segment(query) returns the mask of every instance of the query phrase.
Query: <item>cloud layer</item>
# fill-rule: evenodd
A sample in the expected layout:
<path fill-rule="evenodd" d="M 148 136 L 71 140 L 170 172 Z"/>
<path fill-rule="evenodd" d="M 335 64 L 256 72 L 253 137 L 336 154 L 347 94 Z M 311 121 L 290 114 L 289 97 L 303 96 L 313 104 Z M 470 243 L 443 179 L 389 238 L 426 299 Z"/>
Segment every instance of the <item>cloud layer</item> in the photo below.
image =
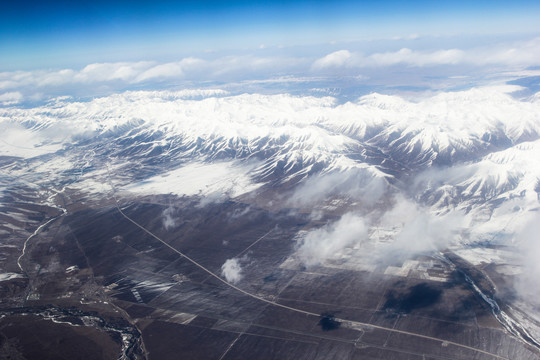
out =
<path fill-rule="evenodd" d="M 58 95 L 81 96 L 95 96 L 127 89 L 137 89 L 142 87 L 161 88 L 168 86 L 182 87 L 219 82 L 232 86 L 240 82 L 244 90 L 253 86 L 259 89 L 270 89 L 272 84 L 280 83 L 284 89 L 293 86 L 297 90 L 306 90 L 306 84 L 320 85 L 325 82 L 330 84 L 335 81 L 335 73 L 348 77 L 350 83 L 391 86 L 406 83 L 410 86 L 426 84 L 421 71 L 409 69 L 436 68 L 436 75 L 441 78 L 430 77 L 430 86 L 446 86 L 443 78 L 452 78 L 454 83 L 467 84 L 460 76 L 473 76 L 476 80 L 493 75 L 492 71 L 514 70 L 537 65 L 540 57 L 540 37 L 504 42 L 492 42 L 488 45 L 463 47 L 446 47 L 433 39 L 429 46 L 413 46 L 417 40 L 406 40 L 407 46 L 399 46 L 404 40 L 386 43 L 386 49 L 375 48 L 367 43 L 344 45 L 341 49 L 328 45 L 309 50 L 294 48 L 239 52 L 231 55 L 219 53 L 196 57 L 187 57 L 168 62 L 149 61 L 102 63 L 93 63 L 82 68 L 46 69 L 27 71 L 0 72 L 0 102 L 7 105 L 23 101 L 45 100 Z M 395 71 L 396 67 L 406 72 Z"/>
<path fill-rule="evenodd" d="M 321 70 L 335 68 L 368 68 L 402 65 L 413 67 L 419 67 L 449 65 L 465 65 L 484 66 L 488 65 L 505 66 L 530 66 L 537 65 L 540 57 L 540 37 L 529 40 L 508 44 L 498 44 L 492 47 L 480 47 L 469 49 L 452 48 L 432 50 L 417 50 L 405 47 L 398 50 L 366 54 L 345 49 L 336 51 L 317 59 L 312 66 L 312 70 Z"/>

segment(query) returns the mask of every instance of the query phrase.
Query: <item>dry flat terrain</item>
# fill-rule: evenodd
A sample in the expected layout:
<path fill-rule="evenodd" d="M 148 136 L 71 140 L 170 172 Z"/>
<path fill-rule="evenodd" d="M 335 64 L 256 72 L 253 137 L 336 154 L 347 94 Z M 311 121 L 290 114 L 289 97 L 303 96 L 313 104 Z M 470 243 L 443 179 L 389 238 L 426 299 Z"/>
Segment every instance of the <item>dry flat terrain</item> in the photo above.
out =
<path fill-rule="evenodd" d="M 6 358 L 42 359 L 45 352 L 51 358 L 69 349 L 70 358 L 115 358 L 122 350 L 127 358 L 172 359 L 236 359 L 252 358 L 295 359 L 539 359 L 538 350 L 520 341 L 505 331 L 486 302 L 466 279 L 479 275 L 465 261 L 452 254 L 442 258 L 426 254 L 400 262 L 376 265 L 343 258 L 307 268 L 294 257 L 294 238 L 299 230 L 313 226 L 309 216 L 282 211 L 275 212 L 231 201 L 204 207 L 195 206 L 189 199 L 161 197 L 125 200 L 118 209 L 113 202 L 96 208 L 78 208 L 52 222 L 28 242 L 21 264 L 28 278 L 25 284 L 19 278 L 2 284 L 5 306 L 0 324 L 1 354 Z M 242 278 L 233 285 L 219 279 L 223 263 L 234 256 L 243 259 Z M 171 206 L 180 221 L 167 229 L 162 224 L 162 212 Z M 489 286 L 476 279 L 483 292 L 490 292 Z M 47 335 L 36 338 L 35 329 Z M 14 311 L 16 301 L 23 306 Z"/>

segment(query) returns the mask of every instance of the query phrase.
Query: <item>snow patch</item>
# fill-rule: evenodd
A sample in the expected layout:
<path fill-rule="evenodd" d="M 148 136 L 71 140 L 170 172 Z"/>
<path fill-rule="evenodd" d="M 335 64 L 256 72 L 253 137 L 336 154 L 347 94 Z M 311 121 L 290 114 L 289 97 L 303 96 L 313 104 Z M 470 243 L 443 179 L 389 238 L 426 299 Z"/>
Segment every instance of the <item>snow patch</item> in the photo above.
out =
<path fill-rule="evenodd" d="M 124 190 L 140 193 L 157 194 L 170 194 L 191 196 L 195 195 L 204 196 L 215 194 L 220 194 L 228 196 L 232 198 L 255 190 L 261 186 L 261 183 L 254 183 L 249 175 L 250 170 L 254 168 L 254 164 L 249 165 L 234 161 L 229 162 L 207 163 L 192 163 L 178 169 L 152 177 L 144 181 L 131 185 L 125 186 Z"/>
<path fill-rule="evenodd" d="M 0 273 L 0 282 L 5 281 L 7 281 L 18 278 L 22 278 L 25 277 L 21 274 L 16 273 L 12 273 L 8 272 L 9 273 Z"/>
<path fill-rule="evenodd" d="M 54 153 L 62 148 L 62 143 L 51 143 L 49 138 L 46 135 L 34 130 L 28 129 L 16 123 L 4 121 L 5 122 L 0 122 L 0 130 L 2 133 L 2 139 L 0 139 L 0 156 L 11 156 L 29 158 L 50 153 Z"/>

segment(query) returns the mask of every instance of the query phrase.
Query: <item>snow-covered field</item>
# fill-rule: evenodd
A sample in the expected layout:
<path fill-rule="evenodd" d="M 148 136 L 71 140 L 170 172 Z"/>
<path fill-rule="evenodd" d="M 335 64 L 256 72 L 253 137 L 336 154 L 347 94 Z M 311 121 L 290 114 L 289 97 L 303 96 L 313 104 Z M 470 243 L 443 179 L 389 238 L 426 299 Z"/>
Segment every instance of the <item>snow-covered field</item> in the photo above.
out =
<path fill-rule="evenodd" d="M 250 177 L 250 171 L 256 166 L 238 163 L 233 161 L 228 162 L 204 163 L 191 163 L 174 170 L 151 177 L 143 181 L 126 186 L 122 189 L 143 194 L 172 194 L 181 196 L 185 195 L 190 196 L 196 195 L 201 196 L 227 196 L 232 198 L 255 190 L 262 185 L 254 182 Z"/>

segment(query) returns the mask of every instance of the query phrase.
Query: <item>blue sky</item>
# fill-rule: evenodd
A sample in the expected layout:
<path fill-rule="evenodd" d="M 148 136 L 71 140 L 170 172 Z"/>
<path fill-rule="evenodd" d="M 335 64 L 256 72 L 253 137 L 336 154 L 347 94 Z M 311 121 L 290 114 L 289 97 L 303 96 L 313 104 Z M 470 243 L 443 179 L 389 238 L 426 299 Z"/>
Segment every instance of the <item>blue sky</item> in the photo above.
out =
<path fill-rule="evenodd" d="M 508 81 L 527 76 L 540 77 L 540 1 L 461 1 L 249 1 L 158 1 L 114 0 L 38 2 L 19 0 L 5 3 L 0 11 L 0 106 L 42 103 L 63 96 L 85 99 L 131 90 L 177 90 L 199 88 L 220 88 L 231 93 L 256 92 L 338 96 L 345 101 L 373 91 L 392 94 L 450 91 Z"/>
<path fill-rule="evenodd" d="M 243 51 L 263 46 L 286 47 L 404 36 L 413 34 L 455 36 L 487 34 L 498 35 L 539 32 L 537 23 L 540 16 L 540 2 L 536 1 L 368 1 L 113 1 L 75 1 L 37 2 L 23 1 L 4 2 L 0 14 L 0 71 L 53 67 L 80 66 L 94 62 L 150 60 L 158 61 L 197 55 L 214 51 Z"/>

